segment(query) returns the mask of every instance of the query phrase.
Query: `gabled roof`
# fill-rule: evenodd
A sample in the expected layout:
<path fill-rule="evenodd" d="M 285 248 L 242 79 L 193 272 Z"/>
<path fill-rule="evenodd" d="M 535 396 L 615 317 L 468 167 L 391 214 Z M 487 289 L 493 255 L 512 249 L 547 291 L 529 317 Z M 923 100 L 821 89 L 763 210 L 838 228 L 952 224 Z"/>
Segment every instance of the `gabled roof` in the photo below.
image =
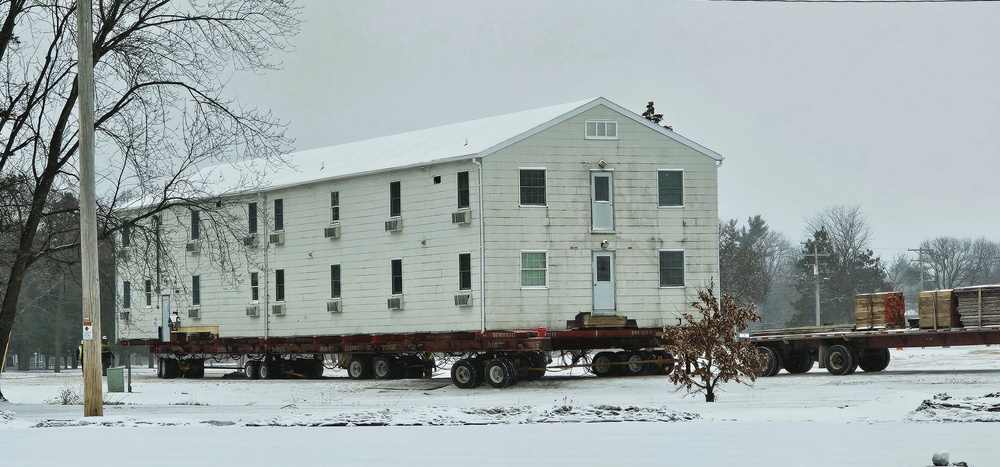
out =
<path fill-rule="evenodd" d="M 313 182 L 477 157 L 484 157 L 597 106 L 603 105 L 617 112 L 688 146 L 718 161 L 722 161 L 722 156 L 667 129 L 659 126 L 604 98 L 600 97 L 586 100 L 458 123 L 334 146 L 302 151 L 289 155 L 292 167 L 284 167 L 264 177 L 266 188 L 271 189 Z M 216 166 L 199 171 L 204 180 L 240 180 L 232 171 L 240 168 Z"/>

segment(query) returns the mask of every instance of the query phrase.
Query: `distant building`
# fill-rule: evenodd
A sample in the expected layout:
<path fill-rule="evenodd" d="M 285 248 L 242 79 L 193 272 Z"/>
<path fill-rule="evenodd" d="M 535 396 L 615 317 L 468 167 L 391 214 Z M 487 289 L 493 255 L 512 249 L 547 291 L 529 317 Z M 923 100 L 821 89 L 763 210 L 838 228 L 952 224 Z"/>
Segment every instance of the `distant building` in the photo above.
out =
<path fill-rule="evenodd" d="M 132 238 L 121 249 L 118 271 L 119 333 L 120 338 L 154 337 L 161 319 L 160 302 L 165 299 L 184 325 L 217 328 L 220 337 L 260 336 L 277 337 L 340 334 L 562 328 L 580 312 L 624 315 L 645 327 L 672 324 L 718 272 L 717 166 L 722 156 L 603 98 L 588 100 L 292 154 L 295 170 L 287 168 L 267 177 L 267 188 L 224 199 L 218 206 L 233 222 L 225 225 L 197 210 L 178 208 L 162 215 L 161 295 L 157 289 L 154 250 Z"/>

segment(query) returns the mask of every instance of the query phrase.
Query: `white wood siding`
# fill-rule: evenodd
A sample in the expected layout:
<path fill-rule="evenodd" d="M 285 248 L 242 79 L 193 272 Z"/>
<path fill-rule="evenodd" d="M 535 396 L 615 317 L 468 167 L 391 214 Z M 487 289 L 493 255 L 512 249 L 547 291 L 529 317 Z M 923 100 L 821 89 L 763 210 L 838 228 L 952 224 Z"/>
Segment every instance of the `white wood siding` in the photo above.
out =
<path fill-rule="evenodd" d="M 607 239 L 615 252 L 617 311 L 644 326 L 673 324 L 701 288 L 718 274 L 716 161 L 604 107 L 597 107 L 484 158 L 486 241 L 486 279 L 487 329 L 550 327 L 559 330 L 580 311 L 593 311 L 592 251 L 599 250 L 601 241 Z M 590 170 L 598 170 L 601 159 L 614 174 L 615 233 L 591 233 Z M 521 250 L 548 250 L 548 289 L 521 289 L 520 285 L 520 254 Z M 519 207 L 519 167 L 545 167 L 547 207 Z M 684 169 L 684 208 L 658 208 L 657 169 Z M 658 250 L 663 249 L 685 249 L 685 288 L 659 288 Z M 584 121 L 590 119 L 618 120 L 618 140 L 589 140 L 584 137 Z"/>
<path fill-rule="evenodd" d="M 185 325 L 218 326 L 222 337 L 339 335 L 364 333 L 435 332 L 480 330 L 481 304 L 486 303 L 486 329 L 560 329 L 579 312 L 593 310 L 592 254 L 606 238 L 615 252 L 617 312 L 648 326 L 672 325 L 711 278 L 718 276 L 716 160 L 601 105 L 482 158 L 485 213 L 479 212 L 479 168 L 470 160 L 434 164 L 280 189 L 231 200 L 217 213 L 202 212 L 201 251 L 196 255 L 183 251 L 189 235 L 190 210 L 182 208 L 163 214 L 163 288 L 171 297 L 171 305 Z M 160 320 L 159 293 L 154 291 L 153 307 L 144 307 L 143 280 L 155 280 L 155 253 L 136 235 L 129 253 L 120 261 L 117 288 L 120 305 L 122 280 L 133 283 L 130 321 L 118 323 L 120 338 L 154 337 Z M 613 174 L 615 233 L 591 233 L 590 174 L 602 159 Z M 523 167 L 545 167 L 547 207 L 519 207 L 519 170 Z M 520 251 L 547 250 L 547 289 L 520 288 Z M 658 208 L 657 170 L 684 170 L 684 207 Z M 685 250 L 685 287 L 659 288 L 658 250 Z M 458 254 L 471 253 L 473 306 L 455 307 L 454 296 L 458 291 Z M 451 214 L 457 211 L 457 172 L 469 171 L 471 224 L 452 225 Z M 389 183 L 401 181 L 403 231 L 389 234 L 383 227 L 389 217 Z M 584 121 L 592 118 L 618 121 L 618 140 L 585 140 Z M 403 310 L 389 311 L 386 301 L 391 295 L 391 259 L 403 259 Z M 331 264 L 341 264 L 341 313 L 327 313 Z M 268 245 L 267 238 L 273 227 L 273 199 L 284 199 L 284 245 Z M 245 248 L 241 241 L 247 233 L 246 204 L 258 202 L 258 248 Z M 341 239 L 326 239 L 322 231 L 330 225 L 330 191 L 339 191 Z M 274 270 L 285 270 L 285 315 L 270 316 L 275 300 Z M 250 301 L 250 272 L 260 272 L 260 317 L 247 317 L 244 312 Z M 191 275 L 201 276 L 200 320 L 189 319 Z M 480 214 L 485 221 L 485 300 L 481 289 Z"/>

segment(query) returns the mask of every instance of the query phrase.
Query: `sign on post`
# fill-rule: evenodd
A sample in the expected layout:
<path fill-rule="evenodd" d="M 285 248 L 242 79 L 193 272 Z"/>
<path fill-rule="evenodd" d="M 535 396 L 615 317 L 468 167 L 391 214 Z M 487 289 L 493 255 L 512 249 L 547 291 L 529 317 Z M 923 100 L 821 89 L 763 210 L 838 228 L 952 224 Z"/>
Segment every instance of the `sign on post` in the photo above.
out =
<path fill-rule="evenodd" d="M 86 319 L 83 322 L 83 340 L 88 341 L 93 340 L 93 329 L 91 321 L 92 320 Z"/>

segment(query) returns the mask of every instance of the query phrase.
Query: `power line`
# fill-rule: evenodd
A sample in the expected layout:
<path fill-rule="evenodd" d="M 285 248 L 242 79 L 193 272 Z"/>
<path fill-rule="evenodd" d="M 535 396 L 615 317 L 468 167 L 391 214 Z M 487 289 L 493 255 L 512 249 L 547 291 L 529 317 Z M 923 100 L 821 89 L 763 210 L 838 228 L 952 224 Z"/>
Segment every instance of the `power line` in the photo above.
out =
<path fill-rule="evenodd" d="M 749 3 L 755 2 L 758 3 L 851 3 L 864 4 L 887 3 L 987 3 L 1000 1 L 1000 0 L 705 0 L 711 2 Z"/>

